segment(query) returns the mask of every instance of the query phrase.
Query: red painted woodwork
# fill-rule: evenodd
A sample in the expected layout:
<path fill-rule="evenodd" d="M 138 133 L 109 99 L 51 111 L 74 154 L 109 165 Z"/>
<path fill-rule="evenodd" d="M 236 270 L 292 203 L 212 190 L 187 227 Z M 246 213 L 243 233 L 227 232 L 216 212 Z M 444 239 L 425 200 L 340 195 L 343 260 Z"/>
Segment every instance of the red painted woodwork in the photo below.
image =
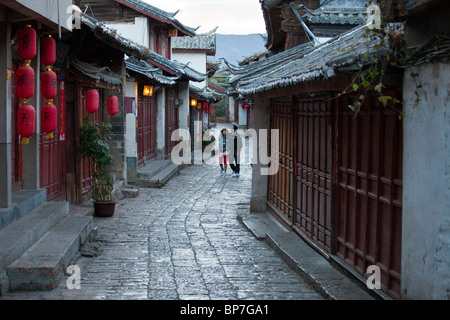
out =
<path fill-rule="evenodd" d="M 137 133 L 138 155 L 138 166 L 142 166 L 149 161 L 156 158 L 156 119 L 157 111 L 156 96 L 143 96 L 141 88 L 140 87 L 137 106 L 137 116 L 138 124 Z"/>
<path fill-rule="evenodd" d="M 339 137 L 337 145 L 338 156 L 336 190 L 337 205 L 336 210 L 335 226 L 336 240 L 336 255 L 360 274 L 364 275 L 369 265 L 378 265 L 381 270 L 381 289 L 396 298 L 400 298 L 401 264 L 402 204 L 402 169 L 403 139 L 402 121 L 398 119 L 397 113 L 384 108 L 378 100 L 376 93 L 369 95 L 357 117 L 346 107 L 353 101 L 343 96 L 338 113 L 338 119 L 337 136 Z M 399 92 L 385 93 L 396 97 L 400 96 Z"/>

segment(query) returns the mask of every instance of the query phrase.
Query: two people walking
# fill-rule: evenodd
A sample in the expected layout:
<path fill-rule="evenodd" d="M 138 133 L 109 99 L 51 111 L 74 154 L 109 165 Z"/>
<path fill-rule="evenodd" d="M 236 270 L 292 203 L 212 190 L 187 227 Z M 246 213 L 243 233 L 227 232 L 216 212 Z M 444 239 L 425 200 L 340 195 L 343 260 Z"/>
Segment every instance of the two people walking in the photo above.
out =
<path fill-rule="evenodd" d="M 239 177 L 240 167 L 240 152 L 242 148 L 242 140 L 240 136 L 237 132 L 238 128 L 235 124 L 233 126 L 231 134 L 228 133 L 226 128 L 222 129 L 219 136 L 219 163 L 221 170 L 221 175 L 226 176 L 227 168 L 228 163 L 233 172 L 233 176 Z"/>

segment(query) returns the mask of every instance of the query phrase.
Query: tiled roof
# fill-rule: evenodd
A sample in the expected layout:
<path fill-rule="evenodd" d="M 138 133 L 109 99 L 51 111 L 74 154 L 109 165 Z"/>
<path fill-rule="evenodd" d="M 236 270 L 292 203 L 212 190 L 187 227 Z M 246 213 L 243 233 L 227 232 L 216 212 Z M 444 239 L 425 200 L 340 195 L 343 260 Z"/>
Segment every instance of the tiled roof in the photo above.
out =
<path fill-rule="evenodd" d="M 103 41 L 107 44 L 125 53 L 130 56 L 134 56 L 140 59 L 147 59 L 149 56 L 149 49 L 134 42 L 124 37 L 117 33 L 117 30 L 108 27 L 103 23 L 99 22 L 95 19 L 85 14 L 81 14 L 81 22 L 92 30 L 94 36 Z"/>
<path fill-rule="evenodd" d="M 209 32 L 202 34 L 198 34 L 192 37 L 176 37 L 172 38 L 172 50 L 177 51 L 181 51 L 192 50 L 199 51 L 199 50 L 208 52 L 211 55 L 215 55 L 216 49 L 216 36 L 215 32 L 217 28 Z"/>
<path fill-rule="evenodd" d="M 189 86 L 190 92 L 190 96 L 191 96 L 198 99 L 203 100 L 215 102 L 220 101 L 225 95 L 209 88 L 210 87 L 200 88 L 196 87 L 196 86 L 191 85 Z"/>
<path fill-rule="evenodd" d="M 237 61 L 239 65 L 242 65 L 258 58 L 262 56 L 268 57 L 270 55 L 270 51 L 266 49 L 259 51 L 247 56 L 244 56 L 242 60 L 238 61 Z"/>
<path fill-rule="evenodd" d="M 115 1 L 131 8 L 139 11 L 149 16 L 170 24 L 187 35 L 191 36 L 195 35 L 195 31 L 199 28 L 196 29 L 186 26 L 178 21 L 175 17 L 176 13 L 170 13 L 155 7 L 147 3 L 140 0 L 115 0 Z"/>
<path fill-rule="evenodd" d="M 300 5 L 305 11 L 303 18 L 308 22 L 314 24 L 346 24 L 357 25 L 367 22 L 367 7 L 365 6 L 368 0 L 329 0 L 321 3 L 323 4 L 317 10 L 309 10 L 302 5 Z"/>
<path fill-rule="evenodd" d="M 125 76 L 125 74 L 118 74 L 113 72 L 107 67 L 99 67 L 95 64 L 82 62 L 75 58 L 71 59 L 71 66 L 80 73 L 89 79 L 97 83 L 101 81 L 105 82 L 112 85 L 122 85 L 122 80 Z"/>
<path fill-rule="evenodd" d="M 232 67 L 232 71 L 236 76 L 230 80 L 236 86 L 236 91 L 244 95 L 267 91 L 272 89 L 293 86 L 310 80 L 323 79 L 334 77 L 339 68 L 355 64 L 356 63 L 363 64 L 370 63 L 374 57 L 381 53 L 387 49 L 374 49 L 379 42 L 372 39 L 368 39 L 362 38 L 366 28 L 362 26 L 355 28 L 316 47 L 312 47 L 311 43 L 298 46 L 275 55 L 268 58 L 241 68 Z M 368 53 L 369 58 L 365 57 Z"/>
<path fill-rule="evenodd" d="M 150 50 L 149 57 L 150 62 L 154 63 L 157 67 L 164 68 L 175 74 L 179 76 L 183 79 L 188 80 L 199 82 L 206 80 L 206 74 L 201 73 L 192 68 L 189 67 L 188 64 L 183 64 L 177 61 L 173 61 L 166 58 Z"/>
<path fill-rule="evenodd" d="M 181 77 L 172 77 L 164 76 L 161 69 L 153 66 L 146 62 L 145 61 L 139 60 L 133 57 L 130 57 L 125 61 L 127 69 L 137 73 L 144 76 L 153 81 L 161 85 L 169 85 L 167 86 L 175 85 L 180 78 Z"/>

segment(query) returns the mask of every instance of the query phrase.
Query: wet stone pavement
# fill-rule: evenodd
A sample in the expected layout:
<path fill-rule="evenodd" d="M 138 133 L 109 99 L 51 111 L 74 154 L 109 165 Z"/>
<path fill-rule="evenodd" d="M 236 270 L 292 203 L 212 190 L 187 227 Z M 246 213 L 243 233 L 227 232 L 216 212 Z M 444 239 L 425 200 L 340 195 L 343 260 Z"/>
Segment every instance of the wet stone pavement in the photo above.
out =
<path fill-rule="evenodd" d="M 173 300 L 252 300 L 325 299 L 315 289 L 308 285 L 302 277 L 296 273 L 263 241 L 258 240 L 237 220 L 237 213 L 241 210 L 249 210 L 249 201 L 251 190 L 251 168 L 249 164 L 242 165 L 240 177 L 231 176 L 229 171 L 226 177 L 221 176 L 218 165 L 198 164 L 189 165 L 160 189 L 139 188 L 139 197 L 124 199 L 117 203 L 115 216 L 108 218 L 95 218 L 95 224 L 98 228 L 98 237 L 88 246 L 95 256 L 80 256 L 76 263 L 81 273 L 80 289 L 68 289 L 65 277 L 55 290 L 47 292 L 10 292 L 2 299 L 37 299 L 92 300 L 103 299 L 138 300 L 142 299 Z"/>

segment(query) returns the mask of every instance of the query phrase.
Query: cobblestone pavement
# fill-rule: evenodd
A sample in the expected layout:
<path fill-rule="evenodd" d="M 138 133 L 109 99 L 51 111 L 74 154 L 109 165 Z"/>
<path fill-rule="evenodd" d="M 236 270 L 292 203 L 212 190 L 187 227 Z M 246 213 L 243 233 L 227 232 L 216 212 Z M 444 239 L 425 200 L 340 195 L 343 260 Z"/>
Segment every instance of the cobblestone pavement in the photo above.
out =
<path fill-rule="evenodd" d="M 94 257 L 81 256 L 76 262 L 81 272 L 81 289 L 68 289 L 66 279 L 62 279 L 60 286 L 51 292 L 19 292 L 7 294 L 3 299 L 82 299 L 86 300 L 109 299 L 207 300 L 282 299 L 324 299 L 319 293 L 311 287 L 280 258 L 265 242 L 257 240 L 237 219 L 237 211 L 248 210 L 251 187 L 251 168 L 249 164 L 241 166 L 241 177 L 220 176 L 218 165 L 205 164 L 189 165 L 160 189 L 140 188 L 138 197 L 124 199 L 117 203 L 115 216 L 108 218 L 95 218 L 95 224 L 98 228 L 97 241 L 90 244 L 96 253 Z"/>

